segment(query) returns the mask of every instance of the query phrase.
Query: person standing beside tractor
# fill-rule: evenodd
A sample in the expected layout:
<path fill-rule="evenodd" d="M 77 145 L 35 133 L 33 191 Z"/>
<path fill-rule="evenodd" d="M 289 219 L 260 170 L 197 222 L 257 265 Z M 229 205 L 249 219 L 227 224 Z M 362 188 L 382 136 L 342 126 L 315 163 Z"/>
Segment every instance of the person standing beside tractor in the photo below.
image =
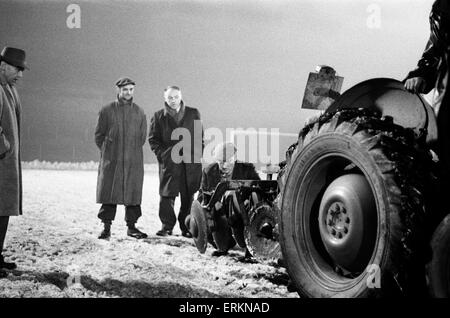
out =
<path fill-rule="evenodd" d="M 148 236 L 136 228 L 135 223 L 142 214 L 141 209 L 142 191 L 144 174 L 143 155 L 143 147 L 146 141 L 147 125 L 145 113 L 133 100 L 135 82 L 129 78 L 121 78 L 116 83 L 118 93 L 117 100 L 103 107 L 100 112 L 95 132 L 95 142 L 101 152 L 97 185 L 97 202 L 102 204 L 98 216 L 102 220 L 104 227 L 98 239 L 108 239 L 111 234 L 110 229 L 116 213 L 117 204 L 125 205 L 125 220 L 128 226 L 127 235 L 139 239 L 145 238 Z"/>
<path fill-rule="evenodd" d="M 200 186 L 202 167 L 201 161 L 204 145 L 202 124 L 199 109 L 185 106 L 180 88 L 176 86 L 169 86 L 164 91 L 164 108 L 156 112 L 151 120 L 149 138 L 148 138 L 151 149 L 157 157 L 159 168 L 159 193 L 160 197 L 159 210 L 159 217 L 163 227 L 155 234 L 159 236 L 166 236 L 171 235 L 177 220 L 174 210 L 175 199 L 180 193 L 181 205 L 178 220 L 182 236 L 190 238 L 191 235 L 185 225 L 185 218 L 190 212 L 194 196 Z M 172 139 L 178 131 L 182 134 L 182 139 Z M 184 146 L 178 151 L 174 147 L 179 143 Z"/>
<path fill-rule="evenodd" d="M 417 68 L 412 71 L 407 75 L 404 86 L 409 91 L 413 93 L 429 93 L 433 88 L 437 88 L 437 96 L 434 100 L 433 106 L 438 113 L 437 117 L 438 131 L 438 152 L 439 160 L 443 163 L 441 168 L 446 177 L 450 177 L 450 92 L 448 88 L 449 83 L 450 51 L 450 3 L 446 0 L 436 0 L 433 4 L 429 19 L 430 23 L 430 36 L 425 49 L 419 62 Z"/>
<path fill-rule="evenodd" d="M 3 269 L 12 270 L 17 267 L 15 263 L 5 262 L 2 253 L 10 216 L 22 215 L 22 177 L 20 153 L 20 135 L 21 113 L 21 103 L 15 85 L 17 81 L 21 79 L 24 69 L 28 69 L 25 59 L 25 52 L 20 49 L 9 47 L 5 47 L 0 54 L 0 278 L 4 278 L 8 275 Z"/>
<path fill-rule="evenodd" d="M 428 42 L 416 69 L 412 71 L 407 75 L 404 86 L 409 91 L 413 93 L 427 93 L 436 88 L 436 94 L 433 100 L 433 106 L 437 115 L 437 127 L 438 133 L 437 146 L 435 150 L 439 158 L 440 182 L 438 198 L 446 198 L 450 190 L 450 92 L 449 86 L 450 50 L 450 3 L 446 0 L 436 0 L 433 4 L 429 18 L 430 26 L 430 34 Z M 430 243 L 432 257 L 426 267 L 428 289 L 431 296 L 442 298 L 450 298 L 450 215 L 446 206 L 447 202 L 439 202 L 437 211 L 432 214 L 430 228 L 434 229 Z M 439 223 L 435 228 L 435 223 Z"/>

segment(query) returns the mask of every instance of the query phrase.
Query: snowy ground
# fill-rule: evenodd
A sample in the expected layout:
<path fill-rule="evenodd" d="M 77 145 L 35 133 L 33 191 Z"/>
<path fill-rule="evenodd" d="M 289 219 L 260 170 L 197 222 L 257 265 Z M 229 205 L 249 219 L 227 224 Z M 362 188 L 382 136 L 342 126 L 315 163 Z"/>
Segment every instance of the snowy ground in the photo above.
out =
<path fill-rule="evenodd" d="M 211 256 L 213 249 L 210 245 L 205 254 L 200 254 L 191 239 L 182 237 L 177 225 L 173 236 L 161 238 L 155 235 L 160 226 L 157 210 L 158 204 L 158 175 L 153 172 L 146 172 L 143 191 L 142 215 L 136 227 L 150 235 L 146 240 L 137 240 L 127 237 L 123 206 L 119 207 L 113 227 L 110 241 L 97 240 L 102 225 L 96 216 L 99 206 L 95 203 L 96 171 L 23 170 L 24 201 L 24 216 L 12 217 L 5 245 L 4 256 L 18 264 L 18 270 L 10 271 L 7 278 L 0 280 L 0 297 L 259 297 L 298 297 L 296 293 L 288 292 L 286 286 L 288 277 L 285 269 L 269 263 L 243 263 L 238 260 L 245 252 L 238 248 L 230 250 L 230 255 L 217 258 Z"/>

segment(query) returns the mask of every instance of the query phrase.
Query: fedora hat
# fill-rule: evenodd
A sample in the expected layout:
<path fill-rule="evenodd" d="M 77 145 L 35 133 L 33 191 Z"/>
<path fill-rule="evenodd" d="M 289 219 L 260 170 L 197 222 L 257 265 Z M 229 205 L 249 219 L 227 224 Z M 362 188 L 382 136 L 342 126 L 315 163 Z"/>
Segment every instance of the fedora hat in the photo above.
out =
<path fill-rule="evenodd" d="M 5 47 L 0 54 L 0 60 L 5 62 L 11 65 L 24 69 L 29 69 L 25 60 L 26 55 L 24 51 L 20 49 L 9 47 Z"/>

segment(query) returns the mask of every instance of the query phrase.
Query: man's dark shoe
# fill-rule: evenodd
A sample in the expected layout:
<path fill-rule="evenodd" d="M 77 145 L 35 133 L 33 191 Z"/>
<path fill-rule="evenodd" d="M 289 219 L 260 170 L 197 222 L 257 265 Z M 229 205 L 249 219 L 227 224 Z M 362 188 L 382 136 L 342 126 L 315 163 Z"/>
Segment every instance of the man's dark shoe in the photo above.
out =
<path fill-rule="evenodd" d="M 127 235 L 134 238 L 139 239 L 143 239 L 148 237 L 147 234 L 140 231 L 137 228 L 133 227 L 129 227 L 127 231 Z"/>
<path fill-rule="evenodd" d="M 291 279 L 289 279 L 287 286 L 287 290 L 290 292 L 297 292 L 297 289 L 295 285 Z"/>
<path fill-rule="evenodd" d="M 109 229 L 103 229 L 103 230 L 98 237 L 100 239 L 109 239 L 111 235 L 111 233 Z"/>
<path fill-rule="evenodd" d="M 13 270 L 17 268 L 17 265 L 15 263 L 5 262 L 3 256 L 0 256 L 0 269 L 2 269 Z"/>
<path fill-rule="evenodd" d="M 109 239 L 111 235 L 111 224 L 109 223 L 103 223 L 104 228 L 98 237 L 100 239 Z"/>
<path fill-rule="evenodd" d="M 158 236 L 168 236 L 172 235 L 172 231 L 170 230 L 163 229 L 159 230 L 156 234 Z"/>
<path fill-rule="evenodd" d="M 277 261 L 277 265 L 281 267 L 286 268 L 287 266 L 283 258 L 278 258 Z"/>
<path fill-rule="evenodd" d="M 247 248 L 246 247 L 246 251 L 244 256 L 238 257 L 238 259 L 237 260 L 242 263 L 249 263 L 253 264 L 254 263 L 258 263 L 258 262 L 253 256 Z"/>
<path fill-rule="evenodd" d="M 4 270 L 0 269 L 0 279 L 5 278 L 6 278 L 8 274 Z"/>
<path fill-rule="evenodd" d="M 227 255 L 229 253 L 226 251 L 222 251 L 216 250 L 214 251 L 213 251 L 211 255 L 214 257 L 218 257 Z"/>
<path fill-rule="evenodd" d="M 180 234 L 184 237 L 188 238 L 192 238 L 192 234 L 188 231 L 182 231 L 182 234 Z"/>
<path fill-rule="evenodd" d="M 250 264 L 254 264 L 258 263 L 258 259 L 257 261 L 254 257 L 240 256 L 237 260 L 242 263 Z"/>

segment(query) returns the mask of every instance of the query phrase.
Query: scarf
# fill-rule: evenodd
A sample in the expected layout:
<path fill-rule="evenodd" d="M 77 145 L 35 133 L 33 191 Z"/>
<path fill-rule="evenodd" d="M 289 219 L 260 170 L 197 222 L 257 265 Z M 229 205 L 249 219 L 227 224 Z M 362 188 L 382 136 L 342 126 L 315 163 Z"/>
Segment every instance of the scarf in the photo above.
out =
<path fill-rule="evenodd" d="M 170 107 L 167 103 L 165 103 L 165 107 L 166 113 L 168 113 L 175 121 L 178 126 L 181 122 L 184 116 L 185 111 L 185 107 L 183 102 L 181 102 L 179 111 L 178 112 Z"/>

